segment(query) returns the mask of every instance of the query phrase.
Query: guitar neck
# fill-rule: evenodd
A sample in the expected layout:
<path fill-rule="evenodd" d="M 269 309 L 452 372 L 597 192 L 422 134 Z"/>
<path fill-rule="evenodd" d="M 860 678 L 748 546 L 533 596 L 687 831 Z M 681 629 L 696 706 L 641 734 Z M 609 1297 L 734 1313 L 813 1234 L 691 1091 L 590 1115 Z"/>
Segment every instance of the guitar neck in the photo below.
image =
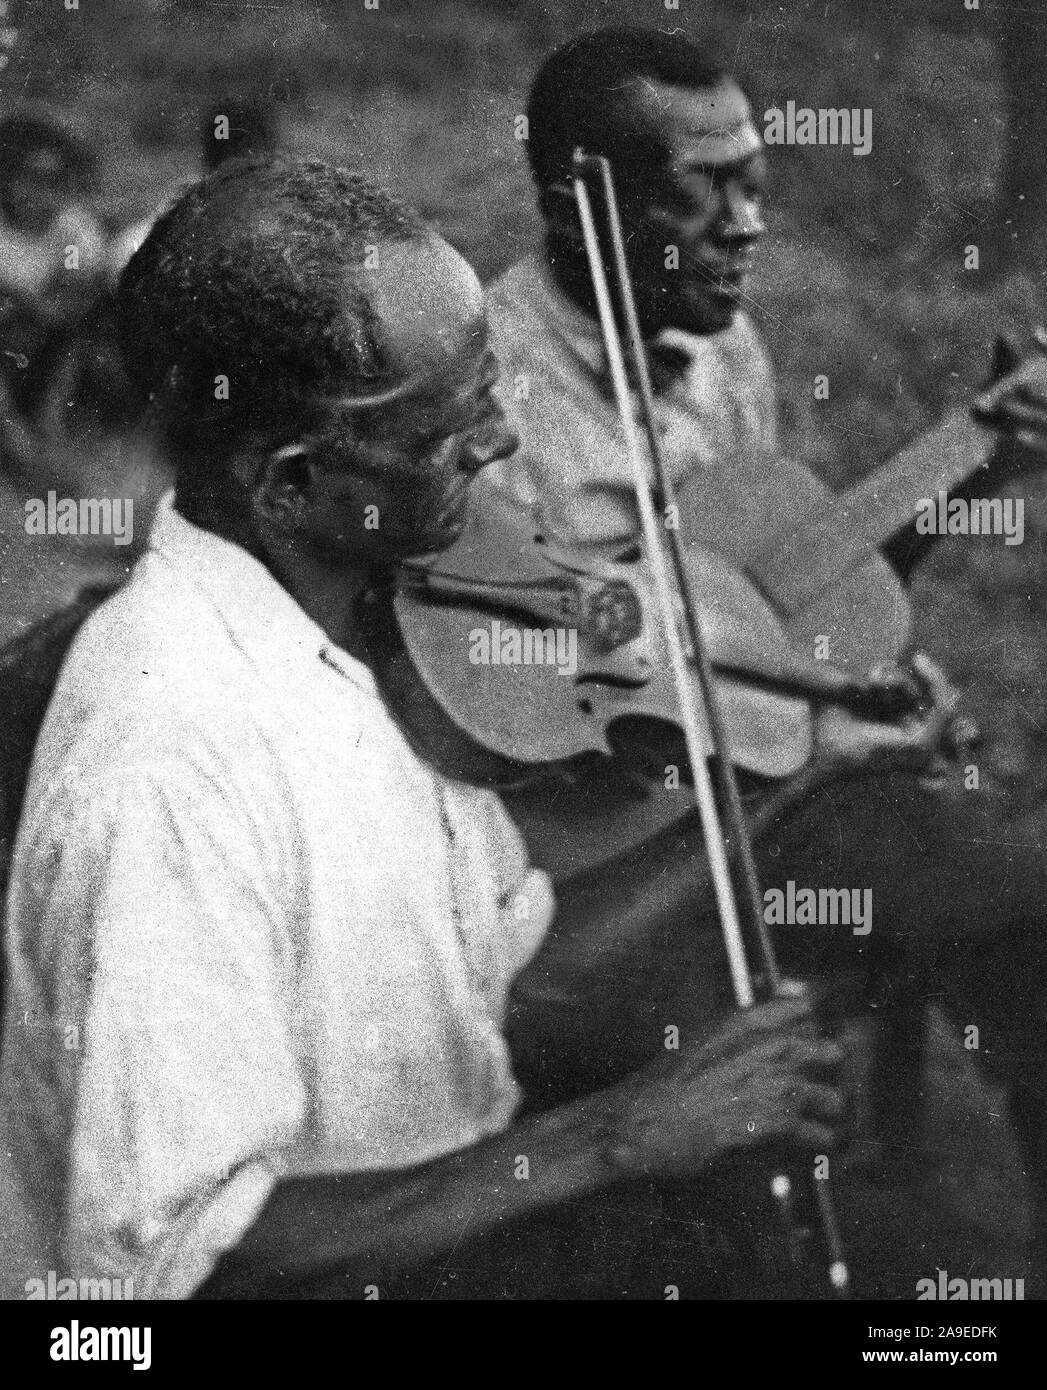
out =
<path fill-rule="evenodd" d="M 989 462 L 996 435 L 975 421 L 967 408 L 954 408 L 934 427 L 906 446 L 898 455 L 840 494 L 832 496 L 799 526 L 774 538 L 749 567 L 752 576 L 787 614 L 798 613 L 915 519 L 921 499 L 937 499 L 939 492 L 948 493 Z M 1047 364 L 1039 357 L 998 383 L 981 402 L 990 405 L 1020 385 L 1047 386 Z M 987 476 L 987 486 L 995 481 Z"/>

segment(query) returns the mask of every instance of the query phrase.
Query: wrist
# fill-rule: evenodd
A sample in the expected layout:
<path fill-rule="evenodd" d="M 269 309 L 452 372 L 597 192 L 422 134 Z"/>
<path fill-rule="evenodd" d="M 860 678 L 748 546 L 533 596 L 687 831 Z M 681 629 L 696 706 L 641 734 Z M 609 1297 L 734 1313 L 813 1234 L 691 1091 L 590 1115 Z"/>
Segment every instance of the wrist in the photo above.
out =
<path fill-rule="evenodd" d="M 663 1103 L 669 1100 L 663 1089 L 663 1065 L 660 1060 L 650 1064 L 627 1080 L 603 1093 L 601 1098 L 610 1103 L 603 1116 L 597 1148 L 605 1184 L 685 1173 L 693 1178 L 716 1158 L 716 1146 L 710 1139 L 709 1117 L 695 1110 L 685 1139 L 670 1110 L 663 1111 Z M 677 1066 L 676 1061 L 668 1061 L 667 1066 Z"/>
<path fill-rule="evenodd" d="M 592 1093 L 578 1103 L 581 1112 L 581 1128 L 585 1135 L 585 1147 L 590 1156 L 597 1185 L 603 1187 L 645 1176 L 650 1170 L 641 1128 L 636 1122 L 638 1078 L 631 1077 L 606 1089 Z"/>

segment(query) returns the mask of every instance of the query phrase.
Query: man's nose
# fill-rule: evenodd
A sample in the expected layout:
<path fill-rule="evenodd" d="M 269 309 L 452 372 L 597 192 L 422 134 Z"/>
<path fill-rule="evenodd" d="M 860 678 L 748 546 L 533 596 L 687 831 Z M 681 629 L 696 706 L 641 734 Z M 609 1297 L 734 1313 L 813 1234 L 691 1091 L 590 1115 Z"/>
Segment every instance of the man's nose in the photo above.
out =
<path fill-rule="evenodd" d="M 741 185 L 728 183 L 722 191 L 722 201 L 719 231 L 721 236 L 736 241 L 756 241 L 767 229 L 762 216 L 759 200 L 750 195 Z"/>

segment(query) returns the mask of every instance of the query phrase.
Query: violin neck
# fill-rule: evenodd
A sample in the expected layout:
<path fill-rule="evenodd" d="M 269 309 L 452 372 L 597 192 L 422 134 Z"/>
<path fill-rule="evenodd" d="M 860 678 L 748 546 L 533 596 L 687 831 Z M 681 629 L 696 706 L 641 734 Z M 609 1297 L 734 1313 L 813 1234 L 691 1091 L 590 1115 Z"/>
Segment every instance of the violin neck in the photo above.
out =
<path fill-rule="evenodd" d="M 892 459 L 843 492 L 832 497 L 801 526 L 774 538 L 747 568 L 787 615 L 796 615 L 916 519 L 920 502 L 952 491 L 990 461 L 996 438 L 990 430 L 976 422 L 967 408 L 956 408 Z M 1022 384 L 1047 385 L 1047 364 L 1041 356 L 1025 364 L 992 389 L 993 399 Z M 987 490 L 998 483 L 995 474 L 985 472 Z"/>

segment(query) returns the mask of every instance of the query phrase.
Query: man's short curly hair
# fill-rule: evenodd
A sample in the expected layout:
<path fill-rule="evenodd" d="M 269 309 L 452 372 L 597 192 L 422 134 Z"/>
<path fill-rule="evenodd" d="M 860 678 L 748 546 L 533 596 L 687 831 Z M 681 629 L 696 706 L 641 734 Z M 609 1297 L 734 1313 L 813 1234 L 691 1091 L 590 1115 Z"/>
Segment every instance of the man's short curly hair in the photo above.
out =
<path fill-rule="evenodd" d="M 367 285 L 369 252 L 382 244 L 423 239 L 430 232 L 418 215 L 361 174 L 314 161 L 233 160 L 186 192 L 158 221 L 121 276 L 117 304 L 120 341 L 129 375 L 155 407 L 155 416 L 176 458 L 203 447 L 211 455 L 223 452 L 222 437 L 240 437 L 246 429 L 266 431 L 309 398 L 367 390 L 390 378 Z M 216 378 L 228 378 L 228 401 L 216 400 Z"/>
<path fill-rule="evenodd" d="M 622 89 L 645 79 L 688 88 L 715 88 L 728 74 L 712 43 L 705 49 L 676 34 L 667 34 L 652 28 L 621 26 L 584 33 L 555 50 L 544 62 L 532 82 L 527 108 L 528 126 L 527 152 L 537 186 L 543 191 L 570 178 L 573 150 L 580 144 L 590 153 L 612 156 L 624 181 L 649 173 L 651 151 L 647 139 L 637 139 L 611 118 L 614 104 Z"/>

